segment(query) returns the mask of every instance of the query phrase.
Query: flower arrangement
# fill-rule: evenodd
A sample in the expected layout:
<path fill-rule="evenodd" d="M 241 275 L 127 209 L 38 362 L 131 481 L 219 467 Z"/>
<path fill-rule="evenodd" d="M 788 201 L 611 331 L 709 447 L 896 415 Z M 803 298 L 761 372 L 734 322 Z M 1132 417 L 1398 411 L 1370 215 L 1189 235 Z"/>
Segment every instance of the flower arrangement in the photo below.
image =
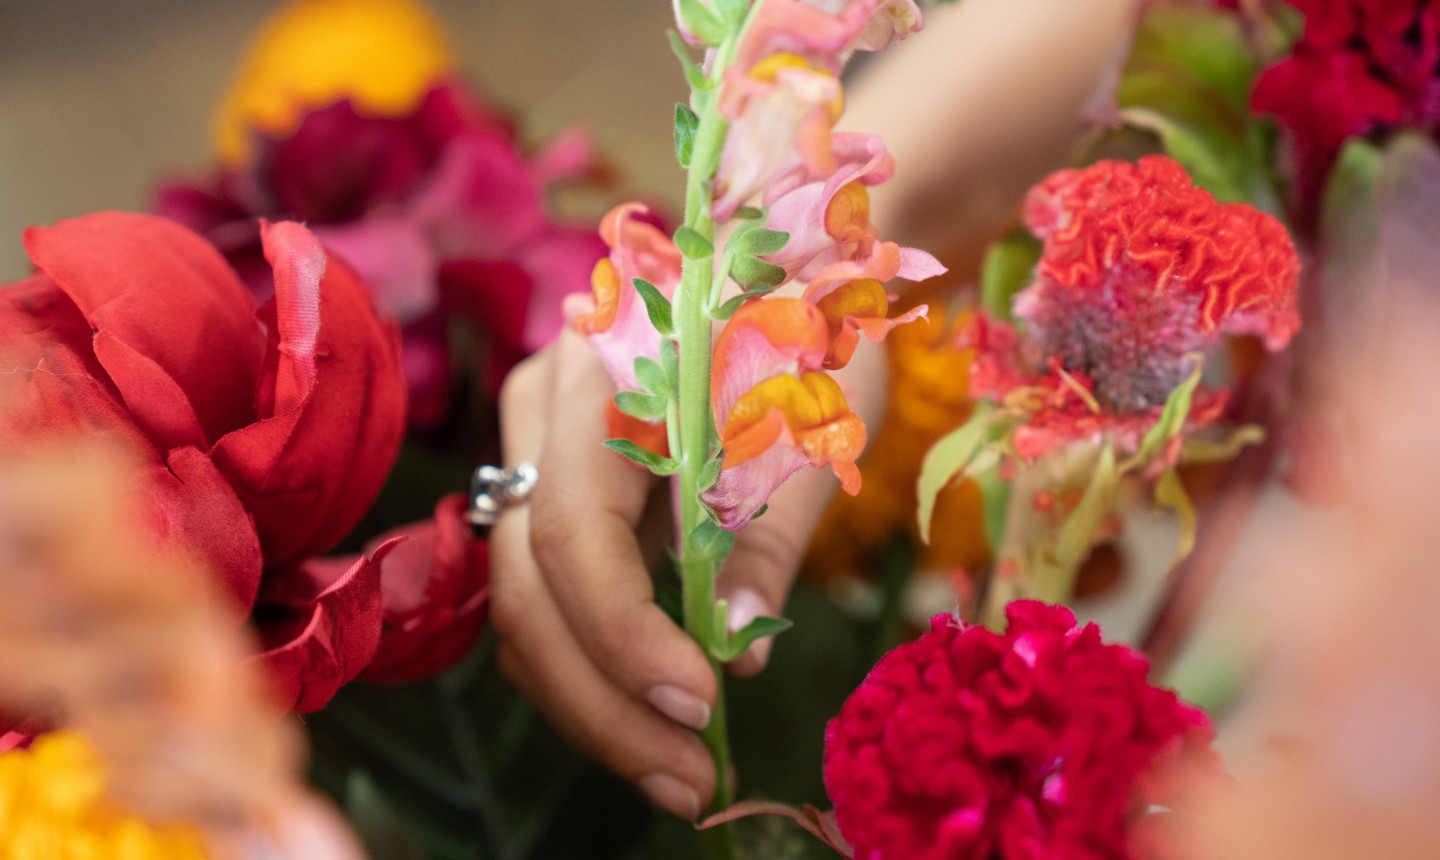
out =
<path fill-rule="evenodd" d="M 906 126 L 850 128 L 880 115 L 863 64 L 885 67 L 946 37 L 973 48 L 1001 30 L 982 2 L 923 6 L 916 0 L 676 0 L 667 13 L 685 95 L 672 112 L 678 200 L 630 200 L 583 132 L 531 146 L 520 121 L 467 83 L 443 27 L 411 0 L 294 0 L 267 21 L 222 104 L 209 174 L 159 185 L 147 214 L 100 211 L 24 232 L 31 273 L 0 288 L 0 673 L 0 856 L 543 858 L 547 857 L 1162 858 L 1274 856 L 1301 844 L 1311 857 L 1434 842 L 1415 828 L 1432 794 L 1421 759 L 1433 710 L 1426 669 L 1394 656 L 1425 624 L 1353 584 L 1367 557 L 1405 593 L 1426 594 L 1424 423 L 1436 256 L 1426 231 L 1440 196 L 1433 98 L 1440 3 L 1117 1 L 1114 61 L 1067 120 L 1068 159 L 1026 179 L 978 265 L 905 245 L 898 208 L 948 223 L 928 178 L 968 166 L 913 159 Z M 1256 647 L 1197 619 L 1207 605 L 1238 614 L 1213 585 L 1230 558 L 1264 589 L 1288 682 Z M 1305 551 L 1288 517 L 1255 553 L 1234 532 L 1270 499 L 1338 504 L 1331 556 Z M 1252 722 L 1286 749 L 1270 793 L 1251 777 L 1270 749 L 1222 761 L 1212 744 Z M 1036 62 L 1042 44 L 991 81 L 1055 87 L 1067 69 Z M 927 112 L 963 83 L 936 72 L 913 82 Z M 564 185 L 604 197 L 588 222 L 556 202 Z M 1296 825 L 1308 808 L 1354 825 L 1318 840 Z M 1262 716 L 1227 707 L 1242 696 L 1284 705 Z M 1271 572 L 1302 564 L 1316 579 L 1287 586 Z M 1373 642 L 1352 648 L 1336 633 L 1350 618 Z M 636 785 L 645 803 L 571 744 Z M 549 413 L 525 398 L 539 380 Z M 706 685 L 685 686 L 691 656 Z"/>

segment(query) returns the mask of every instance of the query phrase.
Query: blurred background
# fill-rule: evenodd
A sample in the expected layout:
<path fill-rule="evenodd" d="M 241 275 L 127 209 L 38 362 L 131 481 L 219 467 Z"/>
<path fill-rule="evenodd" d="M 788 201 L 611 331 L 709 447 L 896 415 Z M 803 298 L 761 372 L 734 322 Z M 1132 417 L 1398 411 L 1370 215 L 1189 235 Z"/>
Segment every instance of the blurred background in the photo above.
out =
<path fill-rule="evenodd" d="M 30 273 L 19 239 L 22 228 L 100 209 L 141 210 L 159 177 L 202 172 L 212 162 L 214 107 L 227 88 L 249 37 L 278 3 L 229 0 L 0 0 L 0 282 Z M 682 177 L 671 152 L 671 106 L 686 95 L 683 82 L 661 33 L 673 23 L 670 4 L 653 0 L 481 2 L 430 0 L 429 5 L 448 31 L 463 73 L 497 104 L 517 114 L 524 139 L 541 141 L 576 123 L 589 127 L 619 183 L 638 195 L 660 201 L 677 199 Z"/>

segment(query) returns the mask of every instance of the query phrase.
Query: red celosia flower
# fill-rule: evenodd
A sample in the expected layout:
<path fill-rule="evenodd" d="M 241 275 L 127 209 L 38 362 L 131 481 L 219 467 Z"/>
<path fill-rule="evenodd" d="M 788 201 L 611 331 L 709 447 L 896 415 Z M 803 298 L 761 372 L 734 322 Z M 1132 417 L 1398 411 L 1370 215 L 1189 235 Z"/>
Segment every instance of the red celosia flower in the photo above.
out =
<path fill-rule="evenodd" d="M 370 661 L 381 639 L 381 551 L 338 567 L 312 561 L 353 529 L 388 475 L 403 433 L 405 404 L 395 325 L 379 317 L 365 288 L 345 264 L 327 256 L 314 236 L 295 222 L 261 226 L 262 251 L 273 268 L 274 299 L 258 305 L 217 251 L 192 232 L 158 217 L 103 212 L 25 233 L 25 245 L 40 274 L 0 289 L 0 366 L 26 380 L 0 417 L 0 448 L 13 451 L 57 435 L 104 433 L 132 447 L 144 465 L 134 481 L 137 502 L 149 511 L 158 538 L 185 545 L 209 565 L 239 603 L 252 612 L 284 697 L 301 709 L 318 708 Z"/>
<path fill-rule="evenodd" d="M 490 348 L 488 383 L 494 391 L 510 366 L 560 331 L 560 298 L 581 287 L 604 248 L 592 229 L 559 225 L 546 213 L 546 186 L 590 166 L 588 142 L 571 134 L 533 158 L 522 152 L 509 123 L 455 85 L 443 84 L 430 91 L 411 115 L 396 118 L 367 115 L 347 100 L 308 112 L 294 131 L 276 138 L 258 134 L 254 158 L 199 185 L 179 183 L 160 189 L 154 210 L 202 233 L 219 247 L 261 299 L 272 289 L 259 248 L 258 218 L 304 220 L 328 248 L 344 257 L 369 285 L 381 310 L 402 322 L 412 426 L 432 427 L 446 418 L 451 404 L 453 372 L 448 347 L 450 317 L 465 317 L 487 336 Z"/>
<path fill-rule="evenodd" d="M 1346 139 L 1405 124 L 1433 130 L 1440 121 L 1440 4 L 1429 0 L 1286 0 L 1305 15 L 1305 28 L 1291 55 L 1265 70 L 1258 79 L 1252 98 L 1254 110 L 1273 115 L 1290 131 L 1301 213 L 1310 218 L 1332 162 Z"/>
<path fill-rule="evenodd" d="M 1243 204 L 1218 204 L 1209 193 L 1192 185 L 1180 164 L 1163 156 L 1148 156 L 1135 164 L 1107 160 L 1081 170 L 1061 170 L 1033 189 L 1026 201 L 1025 224 L 1045 243 L 1033 283 L 1013 299 L 1014 316 L 1025 324 L 1023 338 L 1008 323 L 980 319 L 974 332 L 977 355 L 972 370 L 972 393 L 1002 400 L 1027 414 L 1027 423 L 1015 436 L 1019 454 L 1032 459 L 1067 439 L 1089 438 L 1113 430 L 1122 448 L 1133 448 L 1158 415 L 1168 397 L 1225 333 L 1261 335 L 1272 350 L 1285 346 L 1299 326 L 1297 307 L 1298 259 L 1285 228 L 1273 218 Z M 1200 391 L 1188 416 L 1193 426 L 1215 419 L 1223 405 L 1223 393 Z"/>
<path fill-rule="evenodd" d="M 1007 608 L 1009 627 L 1003 636 L 940 614 L 926 634 L 884 656 L 827 727 L 824 778 L 842 833 L 864 860 L 919 860 L 1130 857 L 1160 842 L 1153 831 L 1164 818 L 1151 814 L 1155 805 L 1173 806 L 1193 780 L 1218 775 L 1218 760 L 1207 746 L 1214 732 L 1205 714 L 1148 683 L 1145 657 L 1124 646 L 1103 644 L 1097 626 L 1077 627 L 1069 609 L 1019 600 Z"/>

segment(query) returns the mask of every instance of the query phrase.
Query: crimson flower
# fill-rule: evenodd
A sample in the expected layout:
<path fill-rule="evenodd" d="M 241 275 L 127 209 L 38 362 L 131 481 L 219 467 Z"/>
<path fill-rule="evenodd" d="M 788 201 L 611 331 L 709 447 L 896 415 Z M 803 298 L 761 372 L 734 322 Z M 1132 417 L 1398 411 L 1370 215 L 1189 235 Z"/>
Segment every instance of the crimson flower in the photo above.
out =
<path fill-rule="evenodd" d="M 971 374 L 971 393 L 999 400 L 1024 414 L 1025 423 L 1014 432 L 1015 451 L 1027 460 L 1037 458 L 1060 444 L 1112 432 L 1122 450 L 1134 451 L 1174 391 L 1226 334 L 1258 334 L 1270 349 L 1282 348 L 1300 326 L 1297 308 L 1298 258 L 1285 228 L 1274 218 L 1244 204 L 1218 204 L 1208 192 L 1194 186 L 1179 163 L 1162 156 L 1147 156 L 1135 164 L 1107 160 L 1083 169 L 1058 171 L 1031 191 L 1025 203 L 1025 225 L 1045 243 L 1032 284 L 1013 298 L 1013 314 L 1024 325 L 1023 334 L 1009 323 L 980 317 L 973 335 L 977 351 Z M 1192 402 L 1188 424 L 1198 427 L 1219 417 L 1226 394 L 1201 388 Z"/>
<path fill-rule="evenodd" d="M 1018 600 L 1007 607 L 1008 629 L 1002 636 L 939 614 L 926 634 L 884 656 L 827 727 L 823 774 L 841 832 L 864 860 L 911 860 L 1145 857 L 1167 841 L 1156 807 L 1174 808 L 1193 781 L 1218 775 L 1218 759 L 1208 748 L 1214 731 L 1204 713 L 1148 683 L 1145 657 L 1122 645 L 1104 645 L 1096 625 L 1077 626 L 1068 608 Z"/>
<path fill-rule="evenodd" d="M 1285 0 L 1305 15 L 1304 31 L 1290 55 L 1265 70 L 1257 80 L 1251 101 L 1256 112 L 1272 114 L 1290 133 L 1301 211 L 1311 216 L 1332 162 L 1346 139 L 1405 125 L 1434 130 L 1440 120 L 1440 4 L 1429 0 Z"/>
<path fill-rule="evenodd" d="M 511 365 L 552 338 L 561 328 L 560 299 L 586 284 L 590 269 L 606 250 L 591 228 L 558 225 L 546 211 L 545 189 L 556 180 L 589 168 L 589 147 L 582 135 L 563 136 L 534 158 L 522 152 L 510 123 L 451 83 L 434 87 L 408 116 L 368 116 L 347 99 L 307 112 L 293 131 L 280 136 L 258 135 L 251 159 L 198 184 L 179 182 L 158 190 L 153 210 L 197 230 L 219 247 L 260 299 L 273 289 L 260 252 L 258 218 L 304 220 L 327 247 L 346 259 L 373 291 L 379 310 L 397 318 L 403 326 L 403 357 L 411 404 L 410 423 L 419 429 L 437 426 L 449 415 L 455 372 L 449 350 L 449 319 L 466 318 L 485 336 L 489 353 L 486 383 L 492 396 Z"/>
<path fill-rule="evenodd" d="M 250 610 L 284 701 L 302 710 L 317 709 L 370 662 L 380 644 L 384 607 L 381 564 L 393 543 L 342 566 L 314 560 L 350 532 L 374 498 L 394 461 L 404 429 L 405 397 L 396 326 L 378 316 L 368 291 L 344 263 L 327 255 L 314 235 L 297 223 L 261 224 L 259 238 L 273 276 L 274 296 L 260 306 L 216 250 L 184 227 L 154 216 L 100 213 L 25 232 L 25 246 L 39 273 L 0 289 L 0 366 L 24 381 L 0 417 L 0 449 L 15 451 L 56 436 L 102 433 L 130 447 L 141 464 L 133 482 L 136 503 L 149 513 L 157 539 L 183 545 L 208 564 L 240 605 Z"/>

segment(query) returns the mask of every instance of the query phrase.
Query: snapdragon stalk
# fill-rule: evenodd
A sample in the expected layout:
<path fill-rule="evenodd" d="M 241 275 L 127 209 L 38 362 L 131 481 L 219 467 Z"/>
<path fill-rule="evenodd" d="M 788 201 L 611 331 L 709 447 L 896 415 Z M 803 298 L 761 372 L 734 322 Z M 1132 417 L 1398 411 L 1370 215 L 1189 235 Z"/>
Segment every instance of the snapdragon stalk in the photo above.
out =
<path fill-rule="evenodd" d="M 715 580 L 725 559 L 711 547 L 698 544 L 702 526 L 712 517 L 700 498 L 707 463 L 718 453 L 719 444 L 710 402 L 712 336 L 711 295 L 715 270 L 715 223 L 711 217 L 712 186 L 729 126 L 718 105 L 724 74 L 754 11 L 753 6 L 742 23 L 731 29 L 717 51 L 706 79 L 708 87 L 691 95 L 698 120 L 687 174 L 684 227 L 709 244 L 709 253 L 684 257 L 681 278 L 673 299 L 674 336 L 678 352 L 677 398 L 668 411 L 671 455 L 679 464 L 676 476 L 679 498 L 677 552 L 681 579 L 684 627 L 704 652 L 716 679 L 716 697 L 710 723 L 699 733 L 715 764 L 716 788 L 708 813 L 720 812 L 734 803 L 724 690 L 724 670 L 716 653 L 728 635 L 723 615 L 717 608 Z M 714 860 L 735 857 L 733 825 L 723 824 L 704 831 L 705 856 Z"/>

